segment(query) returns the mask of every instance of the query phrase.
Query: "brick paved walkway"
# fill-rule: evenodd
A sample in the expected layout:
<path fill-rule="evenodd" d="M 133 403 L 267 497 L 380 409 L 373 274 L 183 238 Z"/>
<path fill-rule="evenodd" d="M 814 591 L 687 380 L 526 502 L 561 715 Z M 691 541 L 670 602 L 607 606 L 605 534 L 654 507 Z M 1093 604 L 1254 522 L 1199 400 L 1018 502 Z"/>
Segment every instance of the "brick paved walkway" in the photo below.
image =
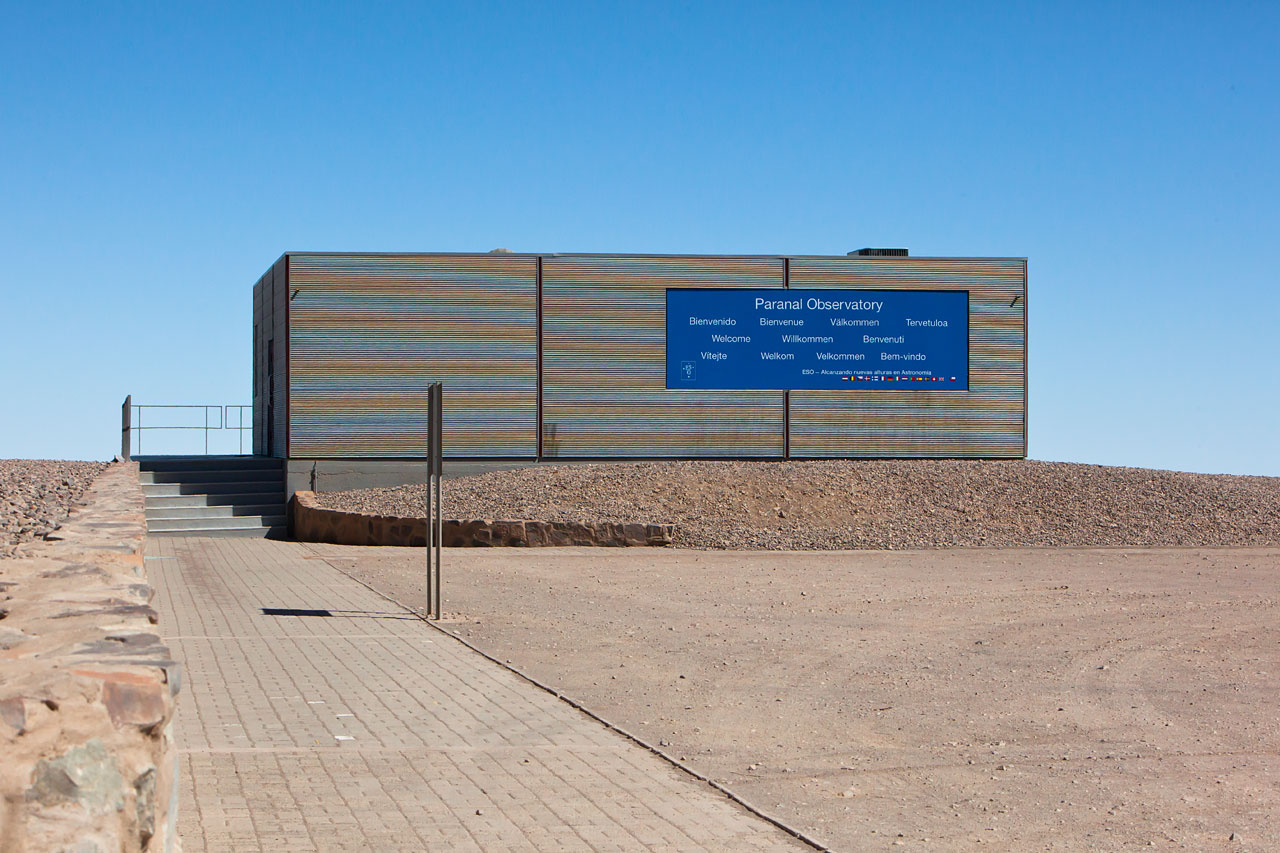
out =
<path fill-rule="evenodd" d="M 166 640 L 186 669 L 177 725 L 182 790 L 179 830 L 185 852 L 224 850 L 618 850 L 725 851 L 809 849 L 711 789 L 401 610 L 319 560 L 298 544 L 251 539 L 152 538 L 147 563 Z M 332 616 L 266 616 L 262 608 L 328 609 Z"/>

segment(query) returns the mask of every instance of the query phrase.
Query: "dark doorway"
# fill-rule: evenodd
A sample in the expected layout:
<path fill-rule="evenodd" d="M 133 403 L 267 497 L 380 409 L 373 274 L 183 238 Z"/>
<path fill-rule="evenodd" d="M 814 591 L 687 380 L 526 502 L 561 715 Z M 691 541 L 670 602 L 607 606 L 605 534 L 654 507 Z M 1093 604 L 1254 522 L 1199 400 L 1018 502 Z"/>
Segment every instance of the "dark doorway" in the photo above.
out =
<path fill-rule="evenodd" d="M 274 340 L 270 338 L 267 342 L 266 365 L 267 388 L 266 393 L 266 440 L 265 455 L 274 455 L 274 403 L 275 399 L 274 388 Z"/>

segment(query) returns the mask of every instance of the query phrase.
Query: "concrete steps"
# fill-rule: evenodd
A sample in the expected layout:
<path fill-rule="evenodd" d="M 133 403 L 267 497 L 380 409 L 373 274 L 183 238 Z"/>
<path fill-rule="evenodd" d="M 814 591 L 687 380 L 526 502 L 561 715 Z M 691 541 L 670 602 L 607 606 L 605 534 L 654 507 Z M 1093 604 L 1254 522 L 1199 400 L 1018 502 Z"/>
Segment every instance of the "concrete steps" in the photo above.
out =
<path fill-rule="evenodd" d="M 284 498 L 284 467 L 281 459 L 246 456 L 143 456 L 134 458 L 139 463 L 141 484 L 145 497 L 148 532 L 153 535 L 248 536 L 282 538 L 287 534 L 287 516 Z"/>

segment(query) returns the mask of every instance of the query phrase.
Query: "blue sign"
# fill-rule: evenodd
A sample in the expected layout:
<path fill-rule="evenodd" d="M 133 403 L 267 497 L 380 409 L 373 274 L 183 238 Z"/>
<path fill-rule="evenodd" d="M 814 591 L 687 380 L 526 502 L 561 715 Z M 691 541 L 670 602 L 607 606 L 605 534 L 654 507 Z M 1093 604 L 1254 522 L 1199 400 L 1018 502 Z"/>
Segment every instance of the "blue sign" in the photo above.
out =
<path fill-rule="evenodd" d="M 696 289 L 667 289 L 666 387 L 670 389 L 851 390 L 968 390 L 968 291 Z"/>

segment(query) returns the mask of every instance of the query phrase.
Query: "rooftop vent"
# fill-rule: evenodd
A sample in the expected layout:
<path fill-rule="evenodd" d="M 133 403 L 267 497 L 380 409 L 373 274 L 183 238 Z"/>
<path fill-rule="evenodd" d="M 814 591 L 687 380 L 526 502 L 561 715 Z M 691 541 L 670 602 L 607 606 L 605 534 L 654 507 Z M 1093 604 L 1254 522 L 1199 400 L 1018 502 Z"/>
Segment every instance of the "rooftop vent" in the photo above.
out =
<path fill-rule="evenodd" d="M 908 248 L 864 248 L 848 253 L 848 256 L 899 257 L 905 257 L 909 255 Z"/>

